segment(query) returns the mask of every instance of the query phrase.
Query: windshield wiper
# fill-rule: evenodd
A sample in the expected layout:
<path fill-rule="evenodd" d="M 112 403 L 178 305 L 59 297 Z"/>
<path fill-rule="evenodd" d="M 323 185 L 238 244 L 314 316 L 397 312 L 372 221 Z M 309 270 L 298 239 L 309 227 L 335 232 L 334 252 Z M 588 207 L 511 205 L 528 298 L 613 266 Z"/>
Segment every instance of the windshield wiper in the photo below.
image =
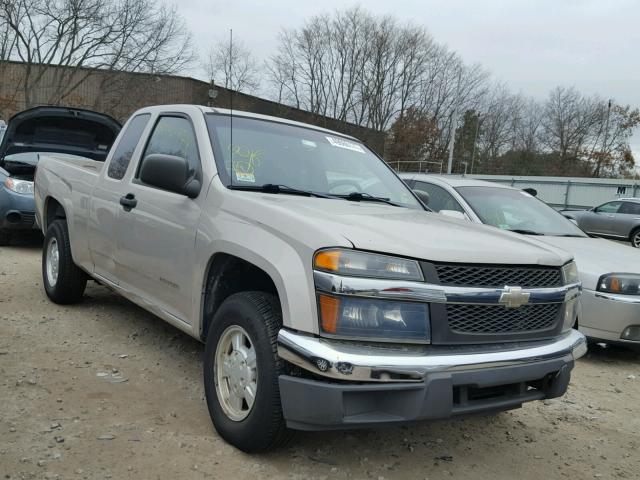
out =
<path fill-rule="evenodd" d="M 390 205 L 400 207 L 401 205 L 391 201 L 389 198 L 379 197 L 371 195 L 365 192 L 355 192 L 355 191 L 345 195 L 336 195 L 337 197 L 345 199 L 351 201 L 367 201 L 384 203 Z"/>
<path fill-rule="evenodd" d="M 526 229 L 503 229 L 510 232 L 511 232 L 528 235 L 544 236 L 546 234 Z"/>
<path fill-rule="evenodd" d="M 298 189 L 280 184 L 264 184 L 259 186 L 247 185 L 230 185 L 229 188 L 234 190 L 249 191 L 257 191 L 266 193 L 277 194 L 283 193 L 287 194 L 304 196 L 322 198 L 336 198 L 333 196 L 327 195 L 311 191 Z"/>

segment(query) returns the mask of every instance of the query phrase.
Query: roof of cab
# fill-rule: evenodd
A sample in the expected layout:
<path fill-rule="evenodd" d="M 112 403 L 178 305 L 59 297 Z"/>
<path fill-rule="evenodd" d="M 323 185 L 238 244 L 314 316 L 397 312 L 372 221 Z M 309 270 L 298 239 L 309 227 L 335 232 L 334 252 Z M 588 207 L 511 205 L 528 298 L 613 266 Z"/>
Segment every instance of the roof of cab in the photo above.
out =
<path fill-rule="evenodd" d="M 200 111 L 204 114 L 211 113 L 227 115 L 233 113 L 234 117 L 250 118 L 264 120 L 286 124 L 316 130 L 322 132 L 347 138 L 360 142 L 361 140 L 347 134 L 327 129 L 314 125 L 278 117 L 260 114 L 239 110 L 233 110 L 189 104 L 174 104 L 172 105 L 159 105 L 147 107 L 140 109 L 135 113 L 142 113 L 146 112 L 153 113 L 166 112 L 187 111 L 196 109 Z"/>

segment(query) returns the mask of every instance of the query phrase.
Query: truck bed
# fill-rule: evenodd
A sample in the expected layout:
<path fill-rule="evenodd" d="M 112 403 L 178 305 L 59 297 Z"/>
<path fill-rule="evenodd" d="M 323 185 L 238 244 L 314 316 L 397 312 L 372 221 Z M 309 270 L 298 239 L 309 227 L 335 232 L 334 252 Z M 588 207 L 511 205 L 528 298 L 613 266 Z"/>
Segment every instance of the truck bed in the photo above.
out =
<path fill-rule="evenodd" d="M 43 204 L 47 196 L 62 200 L 66 214 L 74 261 L 80 266 L 86 269 L 90 269 L 91 263 L 88 247 L 88 230 L 90 222 L 90 199 L 100 173 L 104 166 L 104 162 L 67 154 L 43 154 L 38 164 L 35 180 L 34 192 L 36 205 L 36 219 L 44 234 L 46 234 L 48 209 L 48 205 Z"/>

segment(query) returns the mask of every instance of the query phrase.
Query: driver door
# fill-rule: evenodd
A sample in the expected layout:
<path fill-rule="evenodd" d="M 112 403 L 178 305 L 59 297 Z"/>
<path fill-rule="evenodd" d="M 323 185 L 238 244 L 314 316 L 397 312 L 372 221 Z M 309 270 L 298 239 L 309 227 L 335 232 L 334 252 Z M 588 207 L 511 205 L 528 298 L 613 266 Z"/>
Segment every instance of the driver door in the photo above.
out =
<path fill-rule="evenodd" d="M 193 276 L 193 267 L 195 260 L 195 240 L 201 209 L 198 201 L 183 195 L 142 183 L 139 178 L 140 167 L 125 188 L 125 196 L 136 201 L 135 208 L 120 208 L 119 215 L 120 232 L 117 256 L 117 275 L 121 286 L 187 324 L 191 316 Z M 174 114 L 158 116 L 140 161 L 140 165 L 149 154 L 161 154 L 178 156 L 186 159 L 192 176 L 201 181 L 202 172 L 196 135 L 190 117 Z"/>
<path fill-rule="evenodd" d="M 584 230 L 590 233 L 605 235 L 610 235 L 614 233 L 613 228 L 613 223 L 615 216 L 619 209 L 622 203 L 621 201 L 613 201 L 604 204 L 585 214 L 581 227 Z"/>

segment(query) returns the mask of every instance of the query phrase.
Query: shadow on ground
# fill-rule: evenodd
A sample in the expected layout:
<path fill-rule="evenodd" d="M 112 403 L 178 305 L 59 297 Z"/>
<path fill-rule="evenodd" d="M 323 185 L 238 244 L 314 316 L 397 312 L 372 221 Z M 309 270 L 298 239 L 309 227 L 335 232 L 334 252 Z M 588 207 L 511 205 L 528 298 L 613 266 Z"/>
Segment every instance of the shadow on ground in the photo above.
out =
<path fill-rule="evenodd" d="M 7 246 L 1 248 L 9 249 L 15 247 L 21 248 L 36 249 L 41 249 L 43 242 L 43 237 L 40 231 L 34 230 L 32 231 L 24 231 L 14 232 L 12 236 L 10 244 Z"/>
<path fill-rule="evenodd" d="M 594 364 L 605 363 L 609 364 L 623 362 L 640 362 L 640 350 L 617 345 L 601 343 L 591 344 L 590 343 L 588 353 L 581 361 L 585 361 Z"/>

